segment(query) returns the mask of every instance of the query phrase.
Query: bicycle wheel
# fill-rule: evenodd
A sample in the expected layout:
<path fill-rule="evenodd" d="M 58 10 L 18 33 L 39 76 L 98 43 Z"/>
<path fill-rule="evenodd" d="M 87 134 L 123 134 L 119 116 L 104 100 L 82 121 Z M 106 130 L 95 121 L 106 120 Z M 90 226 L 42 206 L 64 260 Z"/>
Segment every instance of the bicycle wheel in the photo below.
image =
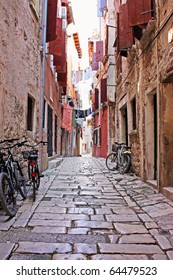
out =
<path fill-rule="evenodd" d="M 122 155 L 121 164 L 119 164 L 119 170 L 120 174 L 123 174 L 128 172 L 130 168 L 131 164 L 131 156 L 128 154 L 124 154 Z"/>
<path fill-rule="evenodd" d="M 117 155 L 114 153 L 110 153 L 106 158 L 106 167 L 111 171 L 113 171 L 117 169 Z"/>
<path fill-rule="evenodd" d="M 32 177 L 31 186 L 32 184 L 33 197 L 33 201 L 35 201 L 36 197 L 36 182 L 35 177 Z"/>
<path fill-rule="evenodd" d="M 15 216 L 17 210 L 16 205 L 16 198 L 14 196 L 12 187 L 10 186 L 10 182 L 8 177 L 6 173 L 1 173 L 0 176 L 0 195 L 1 205 L 4 211 L 5 211 L 7 215 L 11 217 Z"/>
<path fill-rule="evenodd" d="M 26 199 L 27 195 L 27 190 L 25 180 L 23 176 L 21 176 L 20 171 L 18 168 L 17 163 L 15 166 L 15 176 L 16 186 L 17 192 L 18 190 L 23 199 Z"/>
<path fill-rule="evenodd" d="M 38 189 L 40 185 L 40 175 L 38 167 L 36 167 L 36 175 L 35 179 L 36 183 L 36 189 Z"/>

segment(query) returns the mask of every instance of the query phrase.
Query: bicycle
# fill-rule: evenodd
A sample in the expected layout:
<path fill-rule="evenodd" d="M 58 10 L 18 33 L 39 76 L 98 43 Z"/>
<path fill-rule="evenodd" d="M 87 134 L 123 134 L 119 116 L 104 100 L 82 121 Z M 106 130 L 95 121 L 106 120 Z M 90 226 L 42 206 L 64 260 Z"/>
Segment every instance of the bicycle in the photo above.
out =
<path fill-rule="evenodd" d="M 106 167 L 111 171 L 118 170 L 120 173 L 121 174 L 127 173 L 129 171 L 131 164 L 131 147 L 130 147 L 123 143 L 118 144 L 120 143 L 115 142 L 112 146 L 112 152 L 106 156 Z"/>
<path fill-rule="evenodd" d="M 47 144 L 47 142 L 41 141 L 40 142 L 34 145 L 24 144 L 26 146 L 31 148 L 33 149 L 28 151 L 24 151 L 22 152 L 24 159 L 26 159 L 28 162 L 28 176 L 30 181 L 30 185 L 32 186 L 33 197 L 33 201 L 35 201 L 36 197 L 36 189 L 37 191 L 40 185 L 40 178 L 45 176 L 40 174 L 38 163 L 38 150 L 34 150 L 36 149 L 34 148 L 40 144 L 44 144 L 43 145 Z"/>
<path fill-rule="evenodd" d="M 15 215 L 17 211 L 16 198 L 19 191 L 23 199 L 26 199 L 27 195 L 27 191 L 24 176 L 22 172 L 22 170 L 18 161 L 14 160 L 13 153 L 12 155 L 11 149 L 17 146 L 19 147 L 25 143 L 27 141 L 22 141 L 24 142 L 14 144 L 14 145 L 6 147 L 0 147 L 0 197 L 1 205 L 6 214 L 11 217 L 15 216 Z M 0 142 L 0 144 L 6 143 L 7 142 L 11 143 L 20 139 L 16 138 L 14 139 L 7 139 L 3 141 Z M 5 159 L 6 154 L 5 154 L 4 150 L 8 151 L 7 159 Z"/>

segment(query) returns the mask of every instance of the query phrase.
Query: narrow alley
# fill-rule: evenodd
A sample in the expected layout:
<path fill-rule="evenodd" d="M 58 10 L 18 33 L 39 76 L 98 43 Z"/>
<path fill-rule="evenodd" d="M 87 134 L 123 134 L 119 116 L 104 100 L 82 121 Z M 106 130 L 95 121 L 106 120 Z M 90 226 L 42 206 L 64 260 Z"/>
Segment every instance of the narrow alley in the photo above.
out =
<path fill-rule="evenodd" d="M 52 169 L 47 169 L 38 192 L 36 201 L 33 203 L 29 194 L 28 197 L 19 207 L 16 217 L 9 220 L 0 213 L 0 259 L 21 260 L 133 260 L 166 260 L 173 259 L 173 203 L 148 185 L 140 180 L 136 175 L 130 174 L 120 175 L 117 171 L 111 172 L 106 169 L 105 163 L 105 159 L 89 157 L 70 157 L 64 159 L 62 163 L 56 168 Z"/>

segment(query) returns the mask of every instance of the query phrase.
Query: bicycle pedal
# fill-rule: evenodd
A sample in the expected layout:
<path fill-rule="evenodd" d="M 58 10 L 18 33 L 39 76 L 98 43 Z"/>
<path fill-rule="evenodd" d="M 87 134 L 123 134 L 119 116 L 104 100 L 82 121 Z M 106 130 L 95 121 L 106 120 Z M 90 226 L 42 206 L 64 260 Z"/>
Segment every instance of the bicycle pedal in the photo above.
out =
<path fill-rule="evenodd" d="M 42 174 L 38 176 L 41 178 L 43 178 L 45 176 Z"/>

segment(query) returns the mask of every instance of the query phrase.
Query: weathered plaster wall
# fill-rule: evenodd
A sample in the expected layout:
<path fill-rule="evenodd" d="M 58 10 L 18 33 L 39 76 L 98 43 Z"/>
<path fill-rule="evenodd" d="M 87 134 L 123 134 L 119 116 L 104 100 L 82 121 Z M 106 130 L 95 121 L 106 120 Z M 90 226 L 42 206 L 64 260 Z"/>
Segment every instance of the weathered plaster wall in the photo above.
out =
<path fill-rule="evenodd" d="M 29 5 L 29 1 L 9 0 L 8 1 L 0 0 L 0 42 L 1 46 L 0 51 L 0 70 L 1 74 L 0 93 L 0 117 L 1 115 L 0 125 L 3 121 L 3 126 L 1 128 L 1 134 L 3 138 L 21 136 L 26 134 L 27 104 L 27 98 L 29 93 L 35 100 L 36 107 L 35 110 L 35 117 L 34 136 L 38 135 L 39 110 L 40 86 L 40 63 L 39 40 L 39 24 L 31 10 Z"/>

